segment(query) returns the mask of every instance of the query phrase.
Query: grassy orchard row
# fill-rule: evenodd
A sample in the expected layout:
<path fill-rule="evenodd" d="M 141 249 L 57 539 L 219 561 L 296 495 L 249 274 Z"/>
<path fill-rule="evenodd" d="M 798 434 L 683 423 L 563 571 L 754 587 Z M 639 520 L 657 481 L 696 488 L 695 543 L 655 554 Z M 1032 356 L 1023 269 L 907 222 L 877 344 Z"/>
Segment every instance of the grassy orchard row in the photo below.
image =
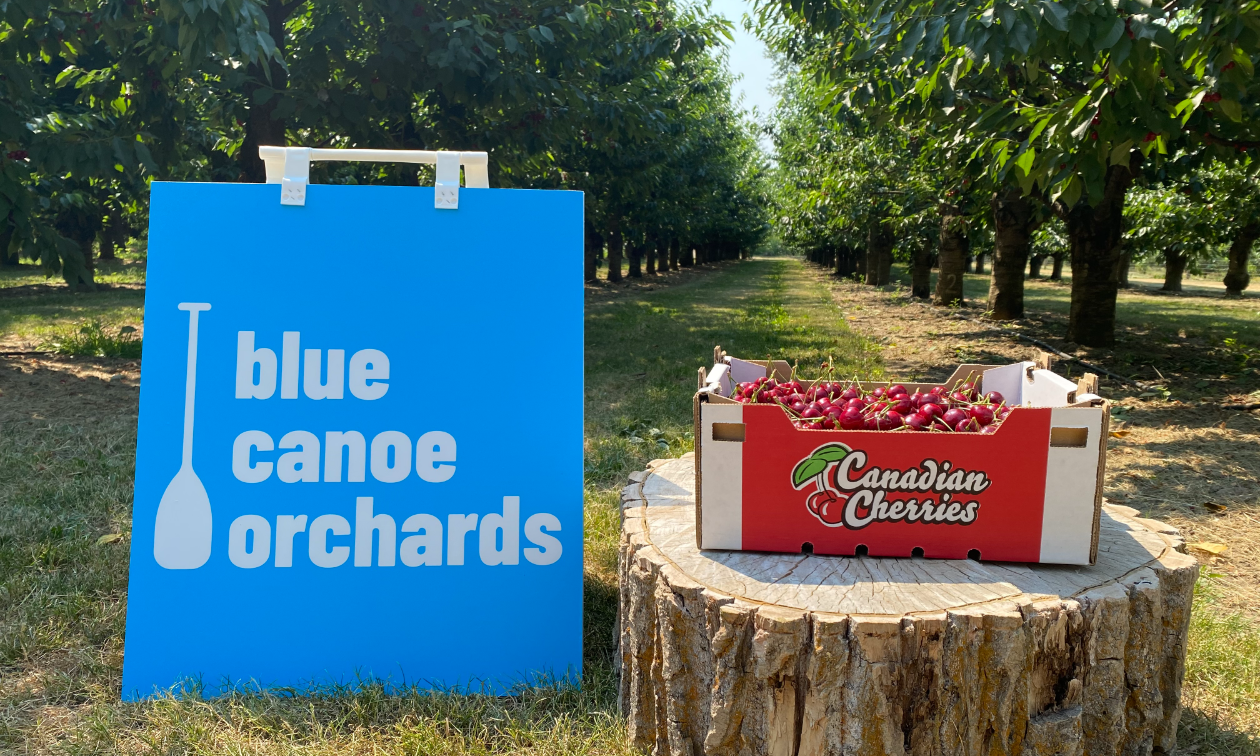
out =
<path fill-rule="evenodd" d="M 797 428 L 809 430 L 837 430 L 904 431 L 993 434 L 1011 411 L 1000 392 L 992 391 L 981 395 L 971 378 L 957 380 L 952 387 L 936 386 L 926 392 L 916 391 L 912 393 L 902 384 L 865 390 L 860 383 L 823 380 L 803 383 L 795 378 L 781 382 L 765 376 L 754 381 L 740 383 L 732 389 L 731 398 L 743 404 L 776 404 L 782 407 Z"/>

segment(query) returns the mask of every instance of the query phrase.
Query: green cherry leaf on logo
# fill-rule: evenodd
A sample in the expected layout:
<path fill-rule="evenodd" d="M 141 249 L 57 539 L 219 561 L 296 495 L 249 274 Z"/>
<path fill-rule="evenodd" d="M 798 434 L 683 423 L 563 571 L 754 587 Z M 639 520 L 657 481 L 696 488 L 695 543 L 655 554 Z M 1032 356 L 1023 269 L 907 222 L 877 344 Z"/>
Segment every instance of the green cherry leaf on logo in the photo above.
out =
<path fill-rule="evenodd" d="M 797 465 L 793 472 L 793 485 L 798 488 L 825 470 L 828 462 L 813 456 L 811 456 Z"/>
<path fill-rule="evenodd" d="M 839 444 L 830 444 L 815 451 L 811 456 L 812 459 L 820 459 L 827 463 L 836 462 L 842 460 L 850 451 L 846 446 Z"/>
<path fill-rule="evenodd" d="M 795 488 L 800 488 L 808 481 L 823 472 L 829 464 L 839 461 L 848 455 L 850 450 L 847 446 L 837 443 L 832 443 L 816 449 L 809 457 L 799 463 L 793 471 L 792 481 Z"/>

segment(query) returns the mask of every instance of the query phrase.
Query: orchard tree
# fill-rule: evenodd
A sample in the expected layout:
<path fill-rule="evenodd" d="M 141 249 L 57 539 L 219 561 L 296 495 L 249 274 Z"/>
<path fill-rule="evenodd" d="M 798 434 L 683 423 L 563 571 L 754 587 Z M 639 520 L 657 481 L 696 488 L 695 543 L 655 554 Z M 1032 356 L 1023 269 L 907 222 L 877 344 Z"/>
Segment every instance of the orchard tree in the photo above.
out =
<path fill-rule="evenodd" d="M 1252 246 L 1260 235 L 1260 183 L 1255 172 L 1260 168 L 1255 161 L 1247 161 L 1228 166 L 1218 166 L 1203 177 L 1208 190 L 1208 197 L 1215 209 L 1217 236 L 1228 245 L 1228 269 L 1224 279 L 1227 296 L 1241 296 L 1250 283 L 1249 264 Z"/>
<path fill-rule="evenodd" d="M 152 176 L 199 174 L 200 151 L 213 145 L 214 137 L 205 139 L 195 72 L 214 55 L 247 60 L 271 56 L 264 20 L 251 0 L 192 0 L 188 3 L 102 2 L 87 0 L 36 1 L 0 5 L 0 138 L 4 154 L 0 174 L 0 262 L 15 263 L 19 254 L 42 262 L 51 273 L 59 270 L 71 286 L 92 287 L 92 246 L 103 233 L 110 244 L 117 244 L 124 209 L 137 209 Z"/>
<path fill-rule="evenodd" d="M 1215 250 L 1219 218 L 1211 205 L 1205 202 L 1201 192 L 1196 198 L 1189 185 L 1179 187 L 1170 186 L 1133 190 L 1129 198 L 1125 213 L 1129 228 L 1125 241 L 1126 249 L 1136 261 L 1160 261 L 1166 267 L 1162 291 L 1181 292 L 1183 276 L 1188 267 L 1193 271 L 1199 263 L 1211 257 Z"/>
<path fill-rule="evenodd" d="M 814 70 L 832 84 L 835 100 L 903 119 L 923 119 L 953 127 L 947 139 L 980 163 L 996 191 L 1016 184 L 1023 195 L 1045 205 L 1065 223 L 1074 272 L 1067 339 L 1088 346 L 1113 344 L 1124 200 L 1142 165 L 1179 149 L 1232 160 L 1258 146 L 1253 60 L 1260 50 L 1260 9 L 1253 3 L 1222 3 L 1194 0 L 1151 6 L 1135 0 L 1100 3 L 1089 0 L 907 0 L 892 6 L 848 0 L 768 0 L 760 8 L 763 23 L 788 55 L 826 45 L 825 63 Z"/>

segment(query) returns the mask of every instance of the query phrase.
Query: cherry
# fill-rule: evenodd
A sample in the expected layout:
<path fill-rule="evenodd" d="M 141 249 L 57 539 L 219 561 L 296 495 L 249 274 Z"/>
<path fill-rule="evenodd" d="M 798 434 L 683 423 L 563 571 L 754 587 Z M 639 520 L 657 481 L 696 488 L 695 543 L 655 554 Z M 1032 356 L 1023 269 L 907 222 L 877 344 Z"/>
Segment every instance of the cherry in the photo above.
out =
<path fill-rule="evenodd" d="M 792 410 L 798 413 L 802 412 L 806 409 L 806 405 L 801 401 L 795 401 L 789 405 Z"/>
<path fill-rule="evenodd" d="M 844 406 L 832 404 L 827 407 L 825 411 L 826 415 L 833 418 L 839 418 L 845 410 Z"/>
<path fill-rule="evenodd" d="M 905 425 L 916 431 L 922 431 L 927 430 L 932 423 L 932 416 L 922 414 L 917 412 L 909 415 L 905 419 Z"/>
<path fill-rule="evenodd" d="M 845 404 L 845 406 L 860 410 L 866 407 L 866 401 L 860 398 L 851 398 Z"/>
<path fill-rule="evenodd" d="M 994 405 L 1000 405 L 1004 403 L 1004 396 L 999 392 L 995 391 L 991 391 L 984 395 L 985 400 Z"/>
<path fill-rule="evenodd" d="M 847 400 L 851 400 L 859 398 L 859 392 L 855 388 L 851 388 L 844 389 L 840 394 L 840 399 Z"/>
<path fill-rule="evenodd" d="M 981 428 L 980 433 L 983 434 L 993 434 L 997 432 L 998 426 L 999 425 L 993 424 L 987 425 Z"/>
<path fill-rule="evenodd" d="M 948 395 L 948 390 L 943 386 L 939 385 L 932 388 L 929 393 L 937 395 Z"/>
<path fill-rule="evenodd" d="M 962 391 L 954 391 L 949 397 L 954 403 L 969 403 L 970 397 L 968 394 Z"/>
<path fill-rule="evenodd" d="M 823 413 L 818 409 L 816 405 L 810 405 L 804 409 L 801 413 L 803 419 L 817 418 L 822 416 Z"/>
<path fill-rule="evenodd" d="M 905 386 L 900 384 L 896 384 L 888 388 L 887 392 L 889 396 L 895 396 L 899 394 L 909 394 Z"/>
<path fill-rule="evenodd" d="M 851 408 L 844 410 L 839 419 L 839 424 L 842 429 L 849 430 L 855 430 L 862 429 L 865 423 L 865 419 L 860 411 L 856 409 Z"/>
<path fill-rule="evenodd" d="M 913 412 L 915 408 L 911 400 L 904 394 L 897 395 L 897 401 L 892 404 L 892 410 L 904 416 Z"/>
<path fill-rule="evenodd" d="M 878 425 L 880 430 L 888 429 L 891 430 L 902 426 L 904 422 L 904 418 L 902 414 L 893 410 L 891 410 L 878 419 Z"/>
<path fill-rule="evenodd" d="M 968 418 L 966 420 L 960 421 L 955 427 L 956 432 L 976 432 L 981 427 L 975 422 L 974 418 Z"/>
<path fill-rule="evenodd" d="M 832 416 L 828 415 L 824 415 L 823 418 L 819 424 L 823 429 L 831 430 L 836 428 L 835 420 Z"/>
<path fill-rule="evenodd" d="M 956 427 L 960 424 L 965 422 L 970 419 L 970 415 L 964 410 L 957 408 L 953 408 L 944 412 L 942 418 L 945 423 L 951 427 Z"/>
<path fill-rule="evenodd" d="M 820 395 L 817 399 L 815 403 L 819 406 L 819 408 L 825 411 L 831 404 L 830 399 L 825 395 Z"/>
<path fill-rule="evenodd" d="M 878 401 L 871 404 L 866 408 L 868 413 L 873 413 L 878 414 L 883 412 L 888 407 L 888 403 L 883 401 Z"/>
<path fill-rule="evenodd" d="M 919 413 L 930 419 L 931 418 L 938 418 L 942 416 L 945 411 L 940 404 L 934 403 L 928 403 L 919 408 Z"/>
<path fill-rule="evenodd" d="M 976 420 L 979 424 L 983 426 L 991 424 L 994 419 L 994 413 L 991 407 L 983 405 L 976 405 L 970 408 L 971 417 Z"/>
<path fill-rule="evenodd" d="M 882 387 L 877 387 L 871 392 L 871 396 L 876 398 L 880 398 L 885 396 L 888 392 L 886 388 Z"/>

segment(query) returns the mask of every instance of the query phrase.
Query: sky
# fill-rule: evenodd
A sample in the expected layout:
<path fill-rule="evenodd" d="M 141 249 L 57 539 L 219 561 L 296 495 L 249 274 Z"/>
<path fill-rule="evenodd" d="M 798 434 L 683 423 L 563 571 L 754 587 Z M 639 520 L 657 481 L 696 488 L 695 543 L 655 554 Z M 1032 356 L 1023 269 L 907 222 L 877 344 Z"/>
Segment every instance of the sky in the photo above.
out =
<path fill-rule="evenodd" d="M 744 108 L 751 109 L 755 106 L 763 120 L 774 108 L 777 99 L 770 93 L 769 88 L 773 82 L 774 70 L 771 60 L 767 57 L 765 45 L 752 34 L 743 29 L 742 16 L 753 11 L 752 3 L 745 0 L 712 0 L 711 11 L 722 16 L 734 23 L 734 42 L 728 45 L 731 72 L 739 79 L 732 94 L 737 98 L 742 92 Z"/>

